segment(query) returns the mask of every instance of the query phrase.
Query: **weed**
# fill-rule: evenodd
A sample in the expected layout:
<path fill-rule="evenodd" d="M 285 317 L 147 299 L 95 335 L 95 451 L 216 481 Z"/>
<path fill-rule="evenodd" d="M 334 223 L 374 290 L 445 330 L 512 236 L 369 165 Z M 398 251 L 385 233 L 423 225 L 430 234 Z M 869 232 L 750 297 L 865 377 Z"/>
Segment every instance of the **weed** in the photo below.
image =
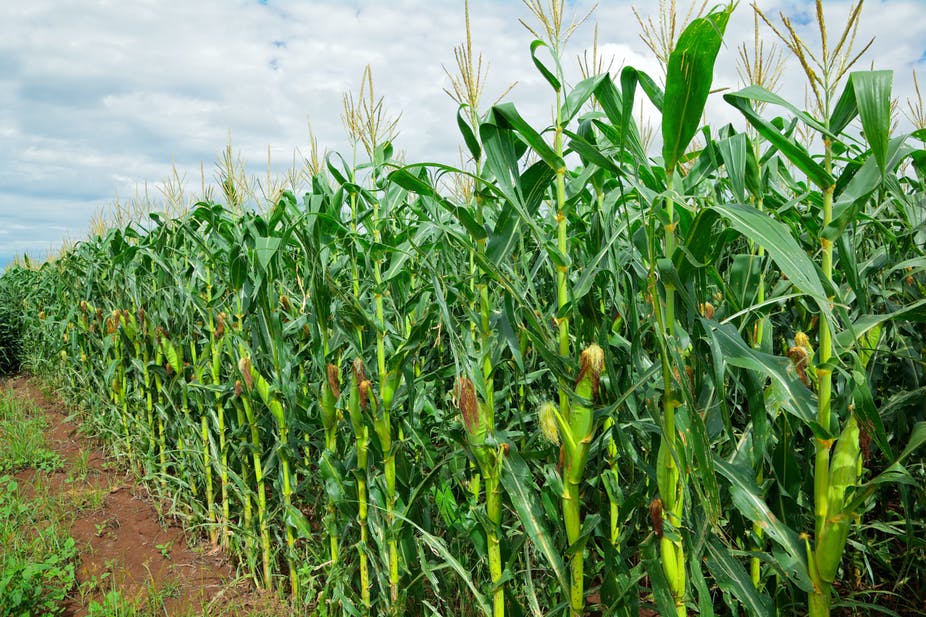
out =
<path fill-rule="evenodd" d="M 58 613 L 62 602 L 75 582 L 74 559 L 77 553 L 74 541 L 57 524 L 42 525 L 33 518 L 34 512 L 30 505 L 22 501 L 19 495 L 17 482 L 8 477 L 0 475 L 0 546 L 4 547 L 0 555 L 0 616 L 13 616 L 35 614 L 53 615 Z"/>

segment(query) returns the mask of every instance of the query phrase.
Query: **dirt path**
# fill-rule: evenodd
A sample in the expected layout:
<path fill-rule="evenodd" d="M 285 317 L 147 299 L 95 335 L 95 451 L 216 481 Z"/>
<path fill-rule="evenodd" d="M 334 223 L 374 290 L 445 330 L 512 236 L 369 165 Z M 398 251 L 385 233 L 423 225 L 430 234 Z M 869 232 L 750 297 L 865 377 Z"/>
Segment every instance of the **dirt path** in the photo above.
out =
<path fill-rule="evenodd" d="M 13 391 L 18 398 L 33 401 L 45 416 L 49 425 L 47 436 L 50 445 L 63 459 L 63 468 L 38 482 L 35 470 L 24 470 L 15 476 L 26 492 L 46 491 L 66 496 L 74 511 L 67 519 L 73 521 L 69 530 L 80 552 L 77 576 L 78 587 L 64 607 L 66 616 L 82 617 L 92 601 L 101 602 L 107 592 L 116 589 L 152 614 L 169 615 L 276 615 L 274 599 L 260 596 L 246 580 L 236 579 L 234 569 L 221 551 L 187 534 L 177 525 L 163 522 L 145 490 L 119 469 L 117 463 L 107 459 L 100 447 L 78 431 L 78 425 L 69 419 L 63 403 L 51 399 L 43 394 L 36 379 L 25 376 L 18 376 L 4 381 L 3 386 Z"/>

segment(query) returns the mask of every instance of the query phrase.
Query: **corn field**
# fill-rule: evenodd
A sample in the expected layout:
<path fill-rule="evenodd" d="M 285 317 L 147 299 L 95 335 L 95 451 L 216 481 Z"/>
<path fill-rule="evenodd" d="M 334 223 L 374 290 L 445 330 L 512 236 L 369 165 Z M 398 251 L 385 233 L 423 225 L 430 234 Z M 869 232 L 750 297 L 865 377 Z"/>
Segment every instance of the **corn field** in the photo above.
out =
<path fill-rule="evenodd" d="M 21 363 L 52 381 L 173 511 L 234 557 L 252 582 L 317 615 L 628 615 L 737 615 L 922 614 L 926 609 L 926 466 L 920 446 L 926 439 L 926 122 L 910 134 L 895 131 L 891 71 L 853 69 L 846 37 L 814 56 L 789 27 L 762 16 L 808 73 L 809 109 L 783 99 L 757 77 L 740 90 L 709 94 L 732 4 L 691 19 L 666 51 L 663 77 L 627 66 L 613 75 L 593 63 L 574 86 L 563 76 L 569 27 L 561 3 L 526 2 L 539 23 L 529 49 L 555 110 L 549 126 L 533 127 L 510 102 L 480 108 L 480 72 L 468 44 L 458 49 L 457 124 L 470 162 L 462 168 L 434 162 L 408 164 L 395 157 L 392 128 L 369 87 L 347 105 L 355 162 L 333 154 L 322 160 L 303 195 L 283 190 L 266 211 L 239 207 L 233 177 L 222 188 L 227 205 L 204 199 L 179 218 L 157 215 L 92 236 L 53 262 L 8 268 L 0 279 L 0 363 L 11 369 Z M 633 113 L 641 99 L 659 111 L 654 149 Z M 703 125 L 709 104 L 735 108 L 743 127 Z"/>

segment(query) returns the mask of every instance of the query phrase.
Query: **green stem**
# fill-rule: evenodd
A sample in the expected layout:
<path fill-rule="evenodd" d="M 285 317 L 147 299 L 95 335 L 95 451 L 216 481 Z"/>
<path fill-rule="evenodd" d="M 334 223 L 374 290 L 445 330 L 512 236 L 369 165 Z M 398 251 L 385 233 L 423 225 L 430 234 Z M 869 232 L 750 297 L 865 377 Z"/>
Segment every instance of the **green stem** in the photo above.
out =
<path fill-rule="evenodd" d="M 831 423 L 832 371 L 828 366 L 833 350 L 830 325 L 825 316 L 821 314 L 819 320 L 819 340 L 817 370 L 818 396 L 818 406 L 817 421 L 824 430 L 829 430 Z M 832 440 L 825 440 L 815 437 L 814 490 L 815 542 L 819 543 L 826 523 L 829 487 L 830 459 Z M 832 584 L 821 579 L 820 588 L 810 595 L 809 602 L 812 615 L 829 615 L 829 596 Z M 833 261 L 833 249 L 831 241 L 821 237 L 822 255 L 821 266 L 825 280 L 832 283 Z M 835 185 L 824 188 L 822 209 L 823 219 L 821 229 L 825 229 L 833 217 L 833 200 Z M 832 141 L 828 138 L 824 138 L 825 157 L 823 165 L 829 174 L 832 170 Z"/>
<path fill-rule="evenodd" d="M 215 545 L 217 541 L 217 532 L 215 511 L 214 504 L 213 481 L 213 474 L 207 417 L 204 412 L 201 417 L 201 432 L 203 463 L 205 474 L 206 506 L 207 510 L 207 519 L 210 525 L 209 530 L 210 540 Z"/>
<path fill-rule="evenodd" d="M 579 482 L 570 480 L 571 475 L 567 469 L 563 500 L 563 512 L 570 546 L 578 539 L 581 528 L 580 497 L 578 491 Z M 572 616 L 582 615 L 584 611 L 584 551 L 578 548 L 571 557 L 569 603 Z M 567 222 L 565 212 L 565 165 L 555 170 L 557 246 L 562 260 L 567 260 L 568 249 L 567 240 Z M 557 313 L 561 312 L 568 302 L 567 264 L 558 265 L 556 274 L 557 288 Z M 562 158 L 563 151 L 562 95 L 561 90 L 556 90 L 556 117 L 554 139 L 554 149 L 557 155 Z M 564 357 L 569 356 L 569 317 L 561 314 L 558 318 L 559 354 Z M 569 396 L 565 384 L 560 384 L 560 414 L 567 419 L 570 415 Z M 567 468 L 575 462 L 567 460 Z"/>
<path fill-rule="evenodd" d="M 683 510 L 683 486 L 680 471 L 676 463 L 677 444 L 675 414 L 677 405 L 672 366 L 673 353 L 666 345 L 661 350 L 663 357 L 664 396 L 663 401 L 663 442 L 660 446 L 660 462 L 664 479 L 660 491 L 665 516 L 676 529 L 680 529 Z M 660 539 L 660 548 L 662 563 L 679 616 L 686 616 L 686 580 L 684 548 L 680 539 L 675 541 L 664 534 Z M 675 170 L 667 170 L 667 183 L 666 223 L 664 229 L 664 258 L 671 258 L 676 247 L 675 238 L 674 200 L 672 194 Z M 669 282 L 664 281 L 665 299 L 658 322 L 662 330 L 660 335 L 668 345 L 675 345 L 674 334 L 674 288 Z"/>
<path fill-rule="evenodd" d="M 183 430 L 178 430 L 177 444 L 179 464 L 180 464 L 181 477 L 189 480 L 190 492 L 194 500 L 198 498 L 198 488 L 195 480 L 188 471 L 187 462 L 188 453 L 183 438 Z M 184 420 L 183 428 L 188 431 L 192 431 L 191 426 L 189 402 L 184 377 L 183 375 L 177 375 L 177 384 L 181 391 L 181 407 Z M 191 447 L 195 441 L 191 439 Z M 195 429 L 192 434 L 195 435 Z"/>
<path fill-rule="evenodd" d="M 826 591 L 819 590 L 809 593 L 809 609 L 808 613 L 809 617 L 826 617 L 830 615 L 830 608 L 831 602 L 828 586 Z"/>
<path fill-rule="evenodd" d="M 500 548 L 501 513 L 502 513 L 501 495 L 498 474 L 490 474 L 486 479 L 486 506 L 489 523 L 487 530 L 487 541 L 490 576 L 493 586 L 493 617 L 504 617 L 505 612 L 504 585 L 500 583 L 503 571 L 503 566 Z"/>
<path fill-rule="evenodd" d="M 253 469 L 256 485 L 258 524 L 261 541 L 263 574 L 263 585 L 266 590 L 272 590 L 271 550 L 265 488 L 264 483 L 264 475 L 261 457 L 262 452 L 258 426 L 249 400 L 246 396 L 241 399 L 243 404 L 250 432 Z"/>
<path fill-rule="evenodd" d="M 358 544 L 358 552 L 361 589 L 361 600 L 366 614 L 370 614 L 371 603 L 369 569 L 366 548 L 368 544 L 368 534 L 367 523 L 368 513 L 367 490 L 367 480 L 366 475 L 369 438 L 368 428 L 363 426 L 357 438 L 358 454 L 357 452 L 358 478 L 357 485 L 358 489 L 360 540 Z"/>
<path fill-rule="evenodd" d="M 250 558 L 254 554 L 252 537 L 253 513 L 250 490 L 246 485 L 241 493 L 241 497 L 243 512 L 243 521 L 245 544 L 245 552 L 248 557 L 251 568 L 251 575 L 257 583 L 256 573 Z M 250 468 L 250 464 L 247 456 L 241 456 L 241 476 L 246 484 L 252 474 Z M 239 397 L 237 406 L 237 417 L 238 425 L 242 427 L 248 424 L 242 400 Z M 241 451 L 246 453 L 250 446 L 248 441 L 248 437 L 242 434 L 241 439 Z"/>
<path fill-rule="evenodd" d="M 760 245 L 757 249 L 757 255 L 761 269 L 759 278 L 757 294 L 757 302 L 761 305 L 765 300 L 765 270 L 764 265 L 765 247 Z M 753 556 L 750 561 L 750 567 L 751 579 L 755 588 L 760 589 L 762 585 L 761 580 L 761 561 L 758 556 Z M 766 319 L 762 316 L 756 324 L 753 342 L 753 347 L 758 350 L 762 349 Z M 764 528 L 757 523 L 753 523 L 753 532 L 757 540 L 754 550 L 758 553 L 764 548 L 763 536 Z M 757 481 L 757 486 L 761 486 L 763 482 L 763 461 L 761 457 L 758 462 Z M 763 198 L 760 194 L 755 203 L 759 211 L 764 211 Z M 756 160 L 761 160 L 756 151 Z"/>
<path fill-rule="evenodd" d="M 279 430 L 282 447 L 280 451 L 281 471 L 283 479 L 282 493 L 284 505 L 287 511 L 292 508 L 292 497 L 293 493 L 289 457 L 287 452 L 288 436 L 288 427 L 280 426 Z M 287 522 L 285 526 L 287 549 L 287 562 L 289 573 L 291 598 L 296 599 L 299 593 L 299 579 L 295 564 L 295 539 L 293 526 Z"/>
<path fill-rule="evenodd" d="M 572 477 L 576 473 L 572 468 L 572 462 L 567 459 L 565 474 L 563 501 L 563 513 L 569 546 L 575 549 L 570 559 L 570 588 L 569 592 L 570 614 L 575 617 L 584 614 L 584 549 L 573 546 L 579 539 L 581 532 L 581 499 L 579 493 L 579 482 Z"/>
<path fill-rule="evenodd" d="M 374 281 L 377 287 L 374 295 L 377 326 L 376 344 L 377 354 L 377 361 L 380 379 L 380 392 L 383 398 L 382 416 L 378 419 L 379 426 L 378 434 L 384 457 L 384 471 L 386 478 L 386 530 L 389 563 L 390 599 L 394 607 L 398 601 L 399 582 L 400 583 L 397 540 L 394 529 L 394 509 L 396 501 L 395 461 L 391 440 L 391 421 L 390 414 L 394 385 L 389 383 L 390 377 L 387 373 L 385 358 L 385 327 L 381 266 L 381 261 L 378 257 L 373 264 Z M 379 201 L 373 203 L 373 238 L 375 243 L 379 243 L 381 239 L 379 211 Z"/>

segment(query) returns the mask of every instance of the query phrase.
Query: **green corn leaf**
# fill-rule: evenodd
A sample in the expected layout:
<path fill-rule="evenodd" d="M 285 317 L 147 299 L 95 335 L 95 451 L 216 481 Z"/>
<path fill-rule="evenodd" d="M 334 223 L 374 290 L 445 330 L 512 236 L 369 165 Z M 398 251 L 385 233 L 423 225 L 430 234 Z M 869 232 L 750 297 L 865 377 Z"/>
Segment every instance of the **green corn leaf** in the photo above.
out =
<path fill-rule="evenodd" d="M 805 549 L 797 534 L 780 520 L 769 508 L 762 497 L 759 490 L 751 476 L 753 472 L 750 467 L 739 467 L 718 458 L 714 462 L 718 472 L 730 481 L 730 493 L 734 506 L 749 520 L 757 524 L 777 543 L 786 551 L 791 561 L 791 566 L 785 573 L 802 589 L 809 592 L 813 591 L 813 584 L 808 574 Z"/>
<path fill-rule="evenodd" d="M 425 196 L 434 197 L 439 197 L 435 188 L 425 179 L 412 172 L 421 167 L 416 165 L 400 168 L 390 173 L 388 177 L 390 182 L 394 183 L 409 191 Z"/>
<path fill-rule="evenodd" d="M 688 560 L 689 564 L 688 569 L 692 585 L 697 593 L 699 611 L 702 617 L 714 617 L 713 604 L 713 596 L 704 577 L 702 556 L 694 551 L 689 551 L 688 556 Z"/>
<path fill-rule="evenodd" d="M 548 166 L 555 170 L 565 166 L 564 162 L 547 143 L 539 133 L 522 118 L 512 103 L 503 103 L 492 107 L 491 112 L 500 128 L 510 128 L 529 146 L 533 149 Z"/>
<path fill-rule="evenodd" d="M 718 484 L 710 449 L 710 440 L 700 413 L 689 413 L 685 407 L 679 407 L 677 418 L 677 428 L 681 436 L 680 444 L 688 458 L 693 480 L 699 497 L 699 501 L 711 523 L 717 524 L 721 517 L 721 503 Z"/>
<path fill-rule="evenodd" d="M 566 131 L 566 134 L 571 138 L 568 145 L 571 150 L 577 153 L 587 161 L 616 175 L 620 173 L 620 168 L 611 159 L 606 156 L 593 144 L 586 141 L 578 135 Z"/>
<path fill-rule="evenodd" d="M 886 322 L 904 319 L 918 321 L 926 321 L 926 299 L 922 299 L 888 314 L 870 315 L 862 315 L 846 329 L 839 332 L 834 339 L 838 350 L 851 350 L 866 332 Z"/>
<path fill-rule="evenodd" d="M 465 207 L 457 205 L 442 197 L 434 187 L 424 178 L 412 172 L 417 169 L 421 169 L 426 165 L 460 174 L 463 171 L 435 164 L 416 164 L 397 169 L 389 174 L 389 180 L 407 190 L 432 199 L 439 205 L 454 216 L 464 227 L 469 234 L 477 241 L 487 237 L 487 233 L 484 227 L 477 222 L 470 210 Z"/>
<path fill-rule="evenodd" d="M 600 86 L 605 80 L 610 81 L 610 76 L 606 73 L 586 78 L 577 84 L 568 94 L 561 109 L 561 116 L 560 121 L 563 126 L 567 125 L 579 112 L 585 103 Z"/>
<path fill-rule="evenodd" d="M 839 195 L 838 200 L 834 205 L 833 220 L 823 229 L 820 236 L 831 241 L 836 241 L 848 225 L 857 220 L 857 212 L 881 183 L 881 176 L 874 158 L 868 158 Z"/>
<path fill-rule="evenodd" d="M 735 597 L 751 615 L 762 617 L 773 614 L 772 600 L 767 594 L 756 590 L 749 575 L 739 562 L 731 555 L 729 548 L 724 545 L 715 537 L 711 537 L 706 544 L 708 552 L 707 567 L 720 588 Z"/>
<path fill-rule="evenodd" d="M 281 239 L 277 237 L 257 237 L 255 240 L 255 252 L 260 266 L 262 270 L 266 270 L 270 262 L 276 254 L 281 245 Z"/>
<path fill-rule="evenodd" d="M 822 123 L 806 112 L 800 109 L 783 98 L 761 86 L 755 85 L 750 85 L 733 94 L 741 97 L 760 102 L 767 103 L 783 107 L 790 111 L 807 126 L 823 134 L 835 139 L 837 132 L 827 129 Z"/>
<path fill-rule="evenodd" d="M 663 114 L 665 103 L 665 93 L 658 85 L 655 80 L 646 73 L 632 67 L 626 67 L 622 70 L 621 77 L 621 87 L 625 94 L 624 105 L 624 117 L 629 117 L 630 110 L 632 110 L 633 96 L 637 84 L 639 84 L 642 89 L 659 112 Z"/>
<path fill-rule="evenodd" d="M 859 512 L 867 499 L 871 497 L 879 486 L 886 484 L 904 484 L 912 486 L 919 486 L 919 483 L 902 464 L 904 460 L 926 443 L 926 422 L 916 422 L 911 431 L 907 444 L 895 461 L 875 477 L 856 488 L 849 498 L 848 494 L 843 511 L 848 512 Z"/>
<path fill-rule="evenodd" d="M 765 353 L 754 349 L 746 343 L 731 324 L 722 324 L 701 318 L 705 329 L 715 341 L 723 355 L 724 360 L 730 365 L 759 372 L 775 381 L 789 395 L 784 402 L 785 408 L 821 436 L 826 436 L 826 432 L 816 422 L 816 403 L 809 389 L 790 371 L 790 359 Z"/>
<path fill-rule="evenodd" d="M 672 172 L 697 131 L 713 79 L 714 65 L 733 6 L 729 5 L 725 9 L 713 12 L 705 17 L 693 20 L 681 34 L 669 58 L 666 71 L 665 105 L 662 118 L 663 156 L 666 170 Z"/>
<path fill-rule="evenodd" d="M 674 598 L 663 568 L 658 548 L 660 541 L 653 536 L 653 540 L 645 544 L 643 548 L 643 562 L 646 573 L 649 577 L 657 609 L 660 615 L 677 615 Z"/>
<path fill-rule="evenodd" d="M 739 202 L 747 203 L 746 184 L 747 138 L 744 133 L 738 133 L 730 137 L 714 142 L 720 152 L 734 195 Z"/>
<path fill-rule="evenodd" d="M 631 90 L 623 97 L 611 78 L 606 78 L 600 82 L 594 92 L 595 97 L 611 124 L 595 121 L 607 139 L 611 139 L 612 143 L 621 147 L 622 151 L 629 150 L 634 160 L 642 162 L 646 159 L 639 133 L 632 117 L 633 97 L 633 89 L 638 81 L 633 80 Z M 577 150 L 584 156 L 583 151 Z M 577 147 L 582 148 L 580 142 Z"/>
<path fill-rule="evenodd" d="M 569 588 L 568 579 L 562 557 L 556 547 L 554 539 L 547 529 L 546 521 L 541 508 L 537 501 L 537 492 L 527 465 L 521 456 L 512 448 L 503 458 L 503 472 L 500 479 L 520 520 L 536 549 L 546 560 L 563 590 Z"/>
<path fill-rule="evenodd" d="M 494 264 L 498 265 L 508 256 L 515 245 L 522 224 L 536 225 L 533 215 L 539 206 L 554 177 L 554 171 L 542 161 L 538 161 L 518 176 L 510 196 L 510 200 L 499 215 L 487 245 L 485 257 Z"/>
<path fill-rule="evenodd" d="M 856 368 L 851 372 L 852 382 L 852 398 L 855 405 L 855 412 L 858 416 L 861 426 L 873 439 L 879 448 L 889 460 L 894 459 L 894 454 L 889 442 L 887 436 L 881 415 L 876 407 L 869 383 L 860 359 L 856 358 Z"/>
<path fill-rule="evenodd" d="M 595 279 L 602 271 L 607 266 L 602 263 L 604 259 L 612 250 L 613 244 L 623 237 L 622 231 L 626 225 L 622 222 L 616 225 L 614 231 L 606 244 L 602 246 L 596 255 L 582 265 L 580 277 L 573 286 L 572 293 L 573 302 L 576 302 L 582 298 L 590 291 Z"/>
<path fill-rule="evenodd" d="M 457 113 L 457 123 L 463 137 L 466 145 L 474 161 L 480 161 L 482 152 L 481 147 L 472 127 L 470 127 L 463 115 L 464 109 L 468 108 L 466 104 L 461 104 Z"/>
<path fill-rule="evenodd" d="M 477 608 L 484 614 L 488 616 L 492 614 L 492 610 L 484 595 L 479 590 L 473 582 L 472 572 L 455 558 L 442 539 L 416 526 L 420 539 L 454 571 L 467 586 L 472 594 Z"/>
<path fill-rule="evenodd" d="M 756 128 L 760 135 L 774 146 L 815 184 L 821 188 L 826 188 L 834 184 L 835 180 L 826 170 L 823 166 L 816 162 L 803 145 L 799 144 L 794 138 L 781 132 L 772 124 L 759 116 L 749 103 L 751 91 L 748 89 L 724 95 L 724 99 L 739 110 L 746 118 L 749 123 Z"/>
<path fill-rule="evenodd" d="M 729 220 L 731 226 L 751 240 L 764 247 L 771 258 L 797 289 L 811 296 L 826 316 L 831 313 L 830 304 L 814 264 L 793 237 L 788 227 L 755 208 L 738 204 L 719 204 L 712 208 Z"/>
<path fill-rule="evenodd" d="M 313 533 L 310 525 L 304 514 L 297 508 L 289 504 L 284 504 L 284 522 L 291 528 L 295 529 L 298 537 L 306 539 L 313 539 Z"/>
<path fill-rule="evenodd" d="M 858 114 L 858 107 L 852 80 L 854 74 L 850 74 L 843 91 L 833 110 L 829 120 L 829 130 L 838 136 Z"/>
<path fill-rule="evenodd" d="M 866 71 L 853 73 L 850 77 L 866 141 L 870 146 L 882 174 L 886 171 L 888 145 L 890 140 L 892 71 Z"/>
<path fill-rule="evenodd" d="M 898 461 L 902 461 L 920 447 L 926 443 L 926 422 L 916 422 L 912 431 L 907 445 L 898 457 Z"/>
<path fill-rule="evenodd" d="M 708 266 L 716 260 L 729 239 L 735 236 L 735 232 L 731 231 L 716 233 L 714 227 L 719 217 L 717 212 L 709 208 L 699 209 L 689 227 L 685 240 L 677 250 L 673 258 L 678 275 L 683 280 L 691 280 L 696 270 Z"/>
<path fill-rule="evenodd" d="M 548 48 L 549 47 L 543 40 L 536 39 L 530 43 L 530 51 L 532 60 L 535 66 L 552 88 L 557 91 L 561 90 L 561 83 L 554 73 L 554 72 L 547 68 L 537 56 L 537 50 L 542 47 Z"/>
<path fill-rule="evenodd" d="M 489 119 L 481 124 L 479 128 L 480 136 L 486 156 L 486 170 L 492 174 L 497 182 L 497 188 L 510 201 L 517 200 L 514 189 L 519 172 L 519 166 L 518 162 L 523 152 L 518 149 L 519 145 L 523 146 L 523 142 L 519 142 L 514 136 L 512 131 L 507 129 L 498 122 L 495 117 L 490 115 Z"/>

